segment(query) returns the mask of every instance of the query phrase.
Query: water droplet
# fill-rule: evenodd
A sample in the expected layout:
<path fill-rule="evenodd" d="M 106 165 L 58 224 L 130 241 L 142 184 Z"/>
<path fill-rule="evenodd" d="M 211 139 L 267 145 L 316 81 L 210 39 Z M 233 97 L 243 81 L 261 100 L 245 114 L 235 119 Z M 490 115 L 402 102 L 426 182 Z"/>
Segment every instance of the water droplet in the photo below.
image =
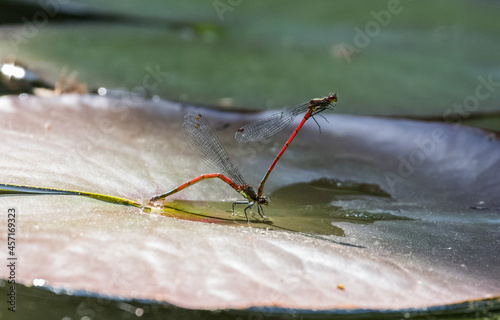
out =
<path fill-rule="evenodd" d="M 101 88 L 98 88 L 97 93 L 101 96 L 103 96 L 107 94 L 107 89 L 103 87 L 99 87 Z"/>
<path fill-rule="evenodd" d="M 19 79 L 21 79 L 25 77 L 26 73 L 25 69 L 21 67 L 11 63 L 4 63 L 0 69 L 0 71 L 4 76 L 9 78 L 13 77 Z"/>
<path fill-rule="evenodd" d="M 144 314 L 144 310 L 141 308 L 137 308 L 135 311 L 135 315 L 138 317 L 140 317 Z"/>

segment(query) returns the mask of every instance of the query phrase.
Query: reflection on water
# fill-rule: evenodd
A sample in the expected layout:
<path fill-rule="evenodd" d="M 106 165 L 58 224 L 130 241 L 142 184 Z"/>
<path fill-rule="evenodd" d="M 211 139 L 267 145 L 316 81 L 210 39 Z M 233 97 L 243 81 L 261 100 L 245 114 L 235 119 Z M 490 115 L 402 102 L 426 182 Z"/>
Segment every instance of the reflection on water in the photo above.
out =
<path fill-rule="evenodd" d="M 299 183 L 280 188 L 271 194 L 269 206 L 265 208 L 265 213 L 269 220 L 263 220 L 255 213 L 249 213 L 250 222 L 248 223 L 241 209 L 235 211 L 235 215 L 230 214 L 231 204 L 227 202 L 187 201 L 176 200 L 166 203 L 162 214 L 188 220 L 225 225 L 240 225 L 271 230 L 282 230 L 322 235 L 345 236 L 344 230 L 335 224 L 341 222 L 368 224 L 384 220 L 413 220 L 392 209 L 385 209 L 395 203 L 388 194 L 376 185 L 349 181 L 343 181 L 328 179 L 322 179 L 304 183 Z M 353 208 L 350 203 L 369 203 L 370 209 L 365 208 L 361 209 Z"/>
<path fill-rule="evenodd" d="M 500 262 L 499 246 L 500 240 L 498 229 L 500 220 L 497 209 L 485 210 L 472 209 L 465 206 L 460 209 L 453 209 L 447 206 L 448 202 L 430 204 L 417 200 L 413 203 L 400 201 L 392 198 L 375 185 L 322 179 L 304 183 L 298 183 L 286 186 L 274 191 L 270 196 L 270 203 L 265 209 L 265 213 L 269 220 L 261 221 L 255 213 L 248 224 L 241 209 L 231 216 L 231 202 L 174 201 L 167 203 L 162 214 L 184 219 L 226 225 L 245 226 L 270 230 L 295 232 L 346 246 L 353 246 L 364 249 L 368 252 L 382 252 L 386 255 L 410 263 L 428 264 L 427 270 L 456 274 L 458 279 L 465 271 L 469 277 L 476 279 L 478 284 L 492 286 L 498 283 L 498 266 Z"/>

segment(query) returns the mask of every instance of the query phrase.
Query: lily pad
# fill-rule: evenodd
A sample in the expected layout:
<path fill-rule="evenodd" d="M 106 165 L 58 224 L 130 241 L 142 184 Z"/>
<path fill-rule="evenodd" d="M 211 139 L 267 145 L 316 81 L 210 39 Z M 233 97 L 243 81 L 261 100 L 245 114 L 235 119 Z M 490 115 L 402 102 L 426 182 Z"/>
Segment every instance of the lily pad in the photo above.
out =
<path fill-rule="evenodd" d="M 482 130 L 461 126 L 430 122 L 325 114 L 328 124 L 320 118 L 321 134 L 313 120 L 303 128 L 270 176 L 265 193 L 272 199 L 266 211 L 272 223 L 247 223 L 239 210 L 235 218 L 230 214 L 231 202 L 240 196 L 221 181 L 204 181 L 172 196 L 163 208 L 150 210 L 73 195 L 6 195 L 0 198 L 0 211 L 14 207 L 18 213 L 17 256 L 22 265 L 16 275 L 16 282 L 27 285 L 42 285 L 54 291 L 77 294 L 84 292 L 106 297 L 164 302 L 183 308 L 208 310 L 268 307 L 283 310 L 418 310 L 498 297 L 500 285 L 499 184 L 500 142 Z M 146 206 L 150 197 L 166 191 L 208 170 L 184 142 L 180 127 L 184 114 L 195 108 L 164 101 L 157 102 L 89 96 L 68 95 L 52 99 L 0 97 L 0 153 L 0 174 L 2 184 L 71 190 L 129 199 Z M 197 108 L 212 123 L 228 152 L 250 184 L 256 185 L 290 131 L 258 144 L 242 145 L 232 140 L 236 128 L 267 114 L 241 114 Z M 7 268 L 0 268 L 0 278 L 8 279 Z M 6 228 L 1 228 L 2 238 L 6 238 Z M 277 229 L 289 221 L 298 221 Z"/>

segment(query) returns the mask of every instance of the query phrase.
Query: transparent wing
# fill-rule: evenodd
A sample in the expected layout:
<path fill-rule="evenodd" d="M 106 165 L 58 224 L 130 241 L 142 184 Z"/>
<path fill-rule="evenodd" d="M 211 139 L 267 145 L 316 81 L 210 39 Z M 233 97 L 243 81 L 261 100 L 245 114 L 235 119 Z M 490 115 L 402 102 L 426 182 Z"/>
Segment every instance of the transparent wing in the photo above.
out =
<path fill-rule="evenodd" d="M 237 130 L 235 134 L 235 139 L 238 143 L 255 142 L 270 138 L 288 126 L 294 119 L 297 115 L 306 112 L 308 109 L 308 102 L 303 104 L 285 109 L 281 112 L 259 120 L 244 126 Z"/>
<path fill-rule="evenodd" d="M 218 173 L 222 173 L 239 185 L 239 186 L 246 185 L 240 172 L 230 159 L 216 134 L 206 119 L 199 113 L 191 112 L 185 116 L 182 126 L 185 132 L 186 139 L 189 145 L 198 156 L 204 162 Z"/>

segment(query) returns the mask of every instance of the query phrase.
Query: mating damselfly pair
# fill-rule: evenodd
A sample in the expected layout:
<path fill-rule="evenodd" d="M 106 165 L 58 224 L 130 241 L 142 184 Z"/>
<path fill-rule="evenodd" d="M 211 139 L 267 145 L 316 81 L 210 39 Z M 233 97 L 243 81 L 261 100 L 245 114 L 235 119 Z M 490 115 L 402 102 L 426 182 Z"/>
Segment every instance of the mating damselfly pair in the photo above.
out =
<path fill-rule="evenodd" d="M 256 204 L 260 217 L 265 218 L 262 205 L 268 205 L 268 200 L 263 194 L 263 188 L 270 174 L 283 154 L 297 134 L 308 119 L 325 110 L 333 110 L 337 99 L 337 94 L 333 93 L 325 97 L 312 99 L 305 103 L 284 109 L 283 111 L 241 127 L 235 134 L 235 139 L 240 143 L 260 141 L 272 137 L 290 124 L 296 116 L 305 112 L 304 117 L 284 145 L 261 180 L 256 192 L 243 178 L 239 170 L 230 159 L 216 134 L 205 117 L 199 113 L 191 112 L 186 115 L 182 124 L 187 142 L 196 154 L 217 173 L 204 174 L 192 179 L 165 193 L 152 197 L 149 202 L 153 204 L 167 197 L 203 180 L 213 178 L 219 178 L 241 194 L 247 200 L 234 202 L 232 206 L 232 214 L 237 204 L 245 204 L 244 213 L 248 221 L 247 210 Z"/>

